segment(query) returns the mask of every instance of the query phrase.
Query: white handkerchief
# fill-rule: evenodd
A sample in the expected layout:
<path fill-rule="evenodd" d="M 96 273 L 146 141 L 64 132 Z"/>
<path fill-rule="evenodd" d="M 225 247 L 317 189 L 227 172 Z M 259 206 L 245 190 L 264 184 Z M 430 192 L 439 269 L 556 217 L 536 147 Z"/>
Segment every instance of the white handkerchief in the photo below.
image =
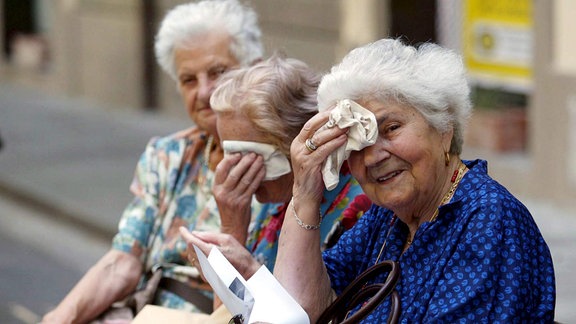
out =
<path fill-rule="evenodd" d="M 358 151 L 375 143 L 378 135 L 377 123 L 374 114 L 354 101 L 348 99 L 344 99 L 337 102 L 336 106 L 332 109 L 328 122 L 319 129 L 331 128 L 337 126 L 342 129 L 349 127 L 348 138 L 347 144 L 339 148 L 329 156 L 323 165 L 322 172 L 325 185 L 328 190 L 334 189 L 339 184 L 339 175 L 342 164 L 349 156 L 352 150 Z"/>
<path fill-rule="evenodd" d="M 238 153 L 246 153 L 253 152 L 263 157 L 266 169 L 266 175 L 263 181 L 275 180 L 281 176 L 291 172 L 291 166 L 289 161 L 285 155 L 273 145 L 262 143 L 246 141 L 231 141 L 225 140 L 223 143 L 223 149 L 225 154 Z"/>

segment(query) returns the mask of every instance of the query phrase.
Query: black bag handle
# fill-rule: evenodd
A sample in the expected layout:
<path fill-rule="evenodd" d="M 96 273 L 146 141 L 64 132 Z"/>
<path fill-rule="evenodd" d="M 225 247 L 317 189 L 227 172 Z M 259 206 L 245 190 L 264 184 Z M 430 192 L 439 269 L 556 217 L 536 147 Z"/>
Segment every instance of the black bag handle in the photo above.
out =
<path fill-rule="evenodd" d="M 387 260 L 372 266 L 363 272 L 353 281 L 349 284 L 343 292 L 322 314 L 316 323 L 320 324 L 337 323 L 346 324 L 357 323 L 374 310 L 386 297 L 391 296 L 391 309 L 387 323 L 392 324 L 398 322 L 401 311 L 400 299 L 395 287 L 400 277 L 400 271 L 398 262 Z M 382 283 L 366 285 L 368 282 L 384 272 L 389 272 L 385 282 Z M 345 318 L 347 314 L 365 300 L 368 300 L 358 311 L 349 318 Z"/>

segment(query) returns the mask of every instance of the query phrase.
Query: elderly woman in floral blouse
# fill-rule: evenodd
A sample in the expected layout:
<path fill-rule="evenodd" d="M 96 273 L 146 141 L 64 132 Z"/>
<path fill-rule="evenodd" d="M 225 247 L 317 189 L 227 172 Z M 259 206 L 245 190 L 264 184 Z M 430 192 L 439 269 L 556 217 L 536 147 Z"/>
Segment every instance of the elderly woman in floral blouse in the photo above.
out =
<path fill-rule="evenodd" d="M 180 225 L 195 229 L 219 231 L 220 221 L 211 190 L 215 167 L 223 156 L 216 130 L 216 117 L 210 106 L 210 98 L 217 80 L 224 71 L 240 66 L 247 66 L 260 59 L 263 53 L 256 13 L 236 0 L 206 0 L 179 5 L 167 13 L 156 36 L 155 50 L 159 64 L 175 82 L 194 126 L 171 135 L 151 139 L 138 163 L 131 189 L 135 197 L 124 212 L 110 251 L 93 266 L 58 306 L 55 310 L 45 316 L 43 323 L 68 323 L 86 322 L 98 316 L 112 304 L 130 294 L 146 283 L 148 273 L 160 267 L 161 275 L 160 288 L 153 303 L 167 307 L 193 311 L 211 311 L 212 300 L 209 294 L 203 294 L 198 274 L 187 262 L 185 243 L 177 232 Z"/>

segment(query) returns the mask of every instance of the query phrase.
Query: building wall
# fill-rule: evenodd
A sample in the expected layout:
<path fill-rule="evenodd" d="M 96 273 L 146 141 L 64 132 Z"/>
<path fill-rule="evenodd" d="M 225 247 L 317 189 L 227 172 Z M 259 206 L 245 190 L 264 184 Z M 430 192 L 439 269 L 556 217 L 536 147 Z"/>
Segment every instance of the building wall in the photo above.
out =
<path fill-rule="evenodd" d="M 143 62 L 142 55 L 142 42 L 140 28 L 140 2 L 136 0 L 115 1 L 111 0 L 61 0 L 55 7 L 55 19 L 49 36 L 51 40 L 54 76 L 54 80 L 62 91 L 69 95 L 86 97 L 101 103 L 117 107 L 141 107 Z"/>
<path fill-rule="evenodd" d="M 280 0 L 253 0 L 252 4 L 259 16 L 259 20 L 263 33 L 263 38 L 268 55 L 277 50 L 285 52 L 288 56 L 300 59 L 321 70 L 327 70 L 335 60 L 335 51 L 339 38 L 340 9 L 337 1 L 329 0 L 294 0 L 290 1 Z"/>
<path fill-rule="evenodd" d="M 576 50 L 576 46 L 573 41 L 574 21 L 570 14 L 576 12 L 576 2 L 569 0 L 555 0 L 554 2 L 542 1 L 536 1 L 536 16 L 537 26 L 536 31 L 535 90 L 533 96 L 533 108 L 530 117 L 531 151 L 534 161 L 533 175 L 535 180 L 528 186 L 532 189 L 531 195 L 555 200 L 565 204 L 574 206 L 574 200 L 576 196 L 576 134 L 574 130 L 576 126 L 576 61 L 573 54 Z"/>

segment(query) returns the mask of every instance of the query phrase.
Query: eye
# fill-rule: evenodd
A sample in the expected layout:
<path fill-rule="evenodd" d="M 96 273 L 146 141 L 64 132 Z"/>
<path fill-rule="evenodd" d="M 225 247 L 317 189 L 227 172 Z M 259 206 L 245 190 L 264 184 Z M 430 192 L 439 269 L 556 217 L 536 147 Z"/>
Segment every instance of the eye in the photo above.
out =
<path fill-rule="evenodd" d="M 186 86 L 188 86 L 193 85 L 197 83 L 197 78 L 194 76 L 184 76 L 180 78 L 180 84 Z"/>
<path fill-rule="evenodd" d="M 395 125 L 391 125 L 388 129 L 388 131 L 392 131 L 396 130 L 400 128 L 400 125 L 398 124 L 393 124 Z"/>
<path fill-rule="evenodd" d="M 388 134 L 392 133 L 398 129 L 400 128 L 400 124 L 396 123 L 393 123 L 386 125 L 383 129 L 384 134 Z"/>
<path fill-rule="evenodd" d="M 226 72 L 229 69 L 225 66 L 218 66 L 209 70 L 209 78 L 212 79 L 216 79 Z"/>

